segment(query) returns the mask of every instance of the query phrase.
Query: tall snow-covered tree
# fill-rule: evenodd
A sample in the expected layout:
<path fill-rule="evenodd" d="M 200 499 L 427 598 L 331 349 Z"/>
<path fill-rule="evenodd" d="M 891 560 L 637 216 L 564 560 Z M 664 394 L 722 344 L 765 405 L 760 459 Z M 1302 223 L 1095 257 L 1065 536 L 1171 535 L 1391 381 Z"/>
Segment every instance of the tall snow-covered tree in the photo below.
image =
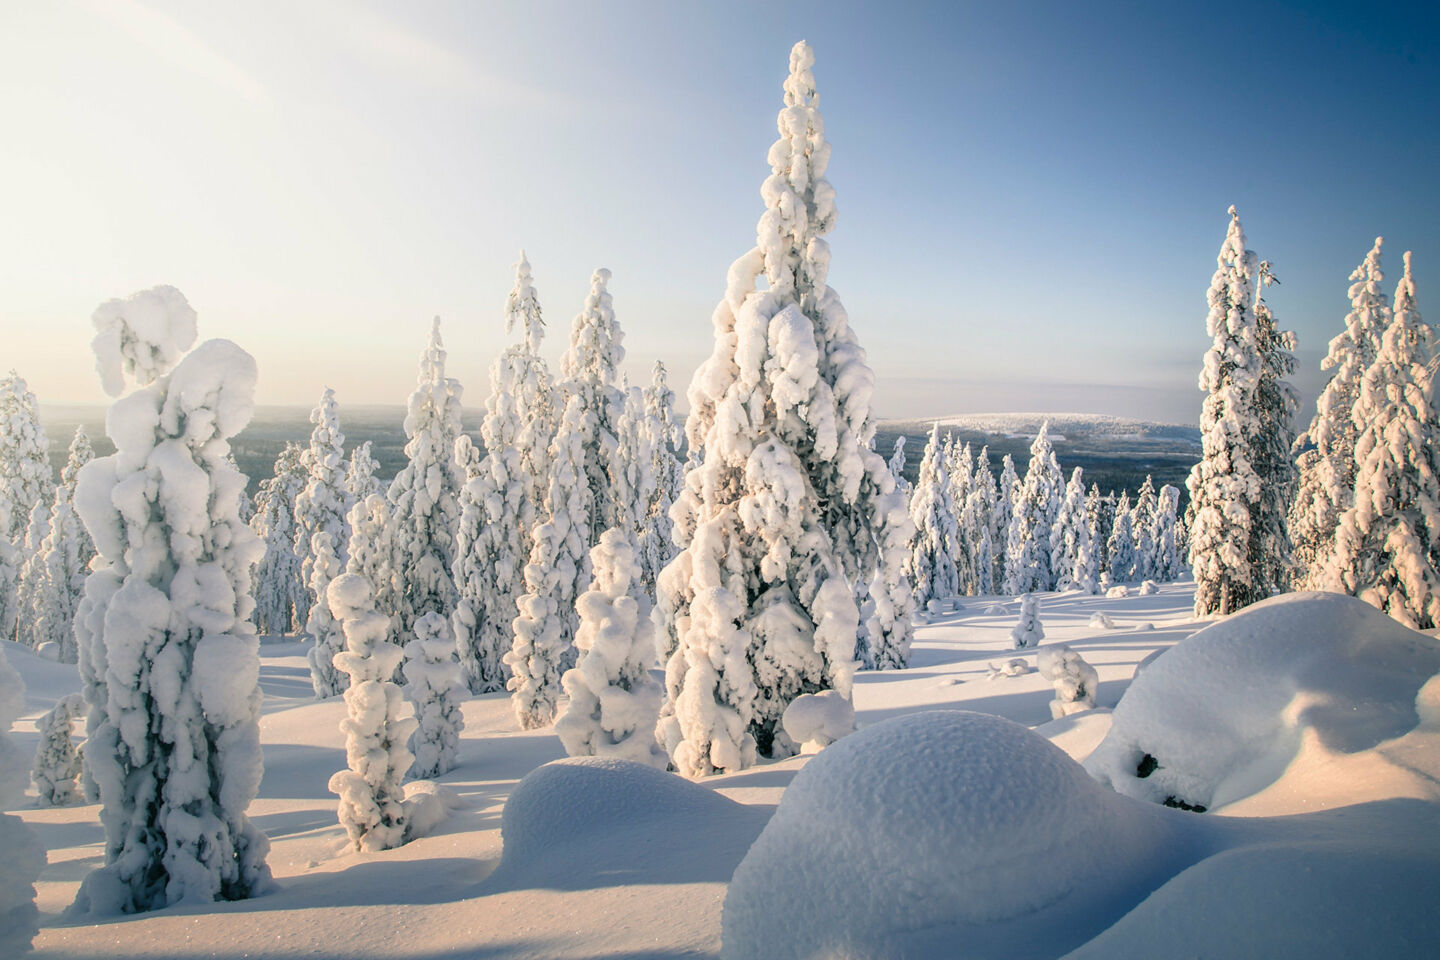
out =
<path fill-rule="evenodd" d="M 579 396 L 570 397 L 550 451 L 550 481 L 544 505 L 544 520 L 534 528 L 532 552 L 524 570 L 526 591 L 518 601 L 519 615 L 513 619 L 513 644 L 502 660 L 512 671 L 506 687 L 512 692 L 512 704 L 522 730 L 538 728 L 552 723 L 561 686 L 562 665 L 577 630 L 576 599 L 590 583 L 588 550 L 584 538 L 591 513 L 587 501 L 590 491 L 583 472 L 586 407 Z"/>
<path fill-rule="evenodd" d="M 390 502 L 382 493 L 376 493 L 355 504 L 346 519 L 351 532 L 347 551 L 349 556 L 344 572 L 362 576 L 371 588 L 371 600 L 377 610 L 394 609 L 402 578 L 393 568 L 394 555 L 390 543 Z"/>
<path fill-rule="evenodd" d="M 402 658 L 402 649 L 391 641 L 392 619 L 374 608 L 369 582 L 358 574 L 346 573 L 329 582 L 326 595 L 333 617 L 342 624 L 347 648 L 336 655 L 336 667 L 350 676 L 344 695 L 348 713 L 339 726 L 346 735 L 347 769 L 334 774 L 327 785 L 339 798 L 338 817 L 356 851 L 372 852 L 394 848 L 404 843 L 407 818 L 402 783 L 414 759 L 406 744 L 418 725 L 414 716 L 403 716 L 401 688 L 390 680 Z"/>
<path fill-rule="evenodd" d="M 461 517 L 459 494 L 466 480 L 463 469 L 454 458 L 455 442 L 462 432 L 461 384 L 446 374 L 446 357 L 437 316 L 433 321 L 426 349 L 421 356 L 417 386 L 409 398 L 404 426 L 406 462 L 388 489 L 389 512 L 387 534 L 391 552 L 390 567 L 397 588 L 390 598 L 377 589 L 376 607 L 394 617 L 397 635 L 411 635 L 415 620 L 431 611 L 450 618 L 458 596 L 452 574 L 455 548 L 454 531 Z M 388 600 L 394 607 L 381 605 Z"/>
<path fill-rule="evenodd" d="M 1333 554 L 1336 527 L 1340 517 L 1351 505 L 1355 484 L 1357 439 L 1364 425 L 1353 418 L 1367 369 L 1374 363 L 1392 312 L 1381 286 L 1384 278 L 1380 265 L 1384 238 L 1378 237 L 1365 259 L 1350 275 L 1349 297 L 1351 308 L 1345 318 L 1345 329 L 1331 340 L 1321 369 L 1333 372 L 1317 400 L 1316 413 L 1307 431 L 1299 438 L 1297 446 L 1314 445 L 1300 455 L 1298 463 L 1299 480 L 1289 515 L 1289 528 L 1301 587 L 1316 588 L 1326 577 L 1325 566 Z"/>
<path fill-rule="evenodd" d="M 1155 518 L 1155 532 L 1153 538 L 1155 545 L 1155 557 L 1153 578 L 1161 582 L 1171 582 L 1179 578 L 1184 569 L 1177 536 L 1177 515 L 1180 491 L 1172 485 L 1165 485 L 1160 489 Z"/>
<path fill-rule="evenodd" d="M 350 535 L 347 518 L 350 506 L 343 455 L 344 436 L 340 429 L 337 407 L 333 390 L 326 388 L 309 419 L 314 426 L 304 460 L 308 476 L 304 488 L 297 494 L 295 504 L 295 550 L 311 602 L 306 615 L 306 632 L 315 641 L 308 655 L 313 689 L 319 699 L 340 695 L 346 684 L 345 675 L 334 667 L 333 656 L 344 647 L 343 629 L 330 613 L 326 592 L 330 581 L 344 571 Z"/>
<path fill-rule="evenodd" d="M 1428 630 L 1440 623 L 1440 416 L 1437 412 L 1432 358 L 1435 345 L 1430 328 L 1421 319 L 1416 300 L 1410 253 L 1405 253 L 1405 271 L 1395 294 L 1393 317 L 1384 334 L 1379 353 L 1364 376 L 1355 408 L 1355 423 L 1364 425 L 1355 448 L 1357 467 L 1351 506 L 1342 514 L 1336 535 L 1334 559 L 1326 583 L 1360 598 L 1414 628 Z"/>
<path fill-rule="evenodd" d="M 667 761 L 654 736 L 663 692 L 648 672 L 655 655 L 649 601 L 642 593 L 641 570 L 629 531 L 611 527 L 589 554 L 594 575 L 591 587 L 576 601 L 581 622 L 574 641 L 581 654 L 575 667 L 563 674 L 563 686 L 569 697 L 567 709 L 556 722 L 555 729 L 569 755 L 617 757 L 663 768 Z"/>
<path fill-rule="evenodd" d="M 35 885 L 46 862 L 45 850 L 33 833 L 18 816 L 0 813 L 0 849 L 5 853 L 0 859 L 0 955 L 17 958 L 27 953 L 38 930 Z M 25 687 L 22 679 L 0 649 L 0 811 L 16 808 L 23 802 L 28 778 L 28 763 L 11 735 L 11 727 L 25 710 Z"/>
<path fill-rule="evenodd" d="M 82 427 L 77 427 L 50 512 L 47 537 L 41 548 L 45 585 L 42 602 L 38 607 L 35 627 L 37 643 L 55 642 L 60 662 L 75 663 L 78 655 L 74 635 L 74 621 L 82 596 L 90 562 L 95 553 L 94 545 L 74 508 L 74 492 L 79 470 L 94 457 L 93 448 Z"/>
<path fill-rule="evenodd" d="M 263 635 L 291 634 L 305 615 L 307 592 L 302 580 L 300 560 L 294 549 L 294 508 L 296 499 L 308 480 L 302 457 L 302 447 L 288 442 L 275 462 L 273 477 L 261 481 L 256 501 L 256 511 L 249 524 L 264 544 L 264 557 L 255 574 L 256 625 Z"/>
<path fill-rule="evenodd" d="M 889 510 L 889 516 L 877 518 L 876 529 L 881 540 L 879 564 L 868 591 L 869 600 L 863 613 L 866 644 L 865 663 L 875 669 L 902 669 L 908 665 L 913 632 L 914 597 L 912 584 L 905 567 L 910 555 L 909 544 L 915 528 L 909 517 L 908 505 L 904 498 L 898 496 L 879 501 L 876 506 Z"/>
<path fill-rule="evenodd" d="M 1154 537 L 1157 503 L 1153 478 L 1147 475 L 1137 494 L 1131 517 L 1131 528 L 1135 543 L 1135 565 L 1133 579 L 1138 580 L 1154 579 L 1155 547 Z"/>
<path fill-rule="evenodd" d="M 347 465 L 345 479 L 346 499 L 352 506 L 362 502 L 371 495 L 383 493 L 383 487 L 376 475 L 378 464 L 371 452 L 372 441 L 367 441 L 353 448 Z"/>
<path fill-rule="evenodd" d="M 923 608 L 930 600 L 955 596 L 960 590 L 959 575 L 954 559 L 958 544 L 958 525 L 944 449 L 936 422 L 924 452 L 911 500 L 910 517 L 916 531 L 911 541 L 909 561 L 906 568 L 916 603 Z"/>
<path fill-rule="evenodd" d="M 995 564 L 994 583 L 1003 592 L 1009 592 L 1004 585 L 1009 569 L 1010 529 L 1014 514 L 1014 504 L 1020 488 L 1020 482 L 1011 455 L 1005 454 L 1002 459 L 1002 469 L 998 482 L 994 508 L 992 512 L 992 539 L 995 546 Z"/>
<path fill-rule="evenodd" d="M 516 268 L 516 280 L 506 304 L 506 333 L 510 335 L 517 327 L 522 333 L 521 342 L 510 356 L 509 371 L 513 378 L 512 394 L 521 426 L 515 442 L 520 456 L 519 473 L 530 480 L 531 490 L 525 499 L 539 510 L 549 486 L 549 452 L 564 405 L 562 400 L 557 408 L 555 385 L 547 364 L 540 354 L 545 327 L 528 260 L 522 250 Z M 525 549 L 528 555 L 533 525 L 524 529 Z"/>
<path fill-rule="evenodd" d="M 1106 571 L 1112 582 L 1122 583 L 1135 580 L 1136 566 L 1135 540 L 1133 530 L 1133 520 L 1134 514 L 1130 506 L 1129 494 L 1126 490 L 1121 495 L 1116 508 L 1114 522 L 1108 542 Z"/>
<path fill-rule="evenodd" d="M 0 381 L 0 638 L 15 639 L 22 620 L 20 597 L 21 575 L 32 552 L 26 550 L 25 539 L 36 504 L 48 506 L 52 496 L 52 475 L 48 455 L 48 442 L 38 414 L 38 401 L 24 380 L 13 371 Z"/>
<path fill-rule="evenodd" d="M 228 460 L 229 442 L 252 417 L 257 369 L 252 357 L 229 340 L 209 340 L 180 356 L 196 337 L 196 315 L 178 289 L 159 287 L 101 305 L 94 314 L 96 363 L 107 392 L 115 397 L 130 379 L 135 387 L 111 406 L 106 426 L 117 453 L 90 461 L 80 470 L 74 501 L 101 557 L 85 593 L 101 605 L 87 621 L 100 625 L 85 641 L 100 648 L 105 698 L 86 745 L 86 761 L 99 788 L 106 864 L 84 878 L 73 909 L 77 914 L 133 912 L 186 903 L 242 899 L 262 891 L 269 885 L 268 840 L 245 816 L 261 782 L 259 656 L 252 614 L 251 575 L 264 547 L 238 516 L 239 497 L 248 480 Z"/>
<path fill-rule="evenodd" d="M 683 490 L 685 441 L 683 427 L 677 420 L 674 411 L 674 394 L 667 384 L 665 366 L 657 360 L 654 369 L 652 383 L 645 391 L 645 407 L 651 432 L 651 466 L 652 492 L 645 512 L 639 546 L 642 581 L 645 585 L 647 595 L 653 596 L 660 571 L 673 559 L 676 551 L 670 509 Z"/>
<path fill-rule="evenodd" d="M 647 414 L 643 390 L 637 387 L 629 387 L 622 392 L 624 399 L 620 418 L 617 423 L 617 448 L 612 470 L 620 489 L 627 491 L 625 500 L 617 505 L 615 516 L 619 526 L 634 543 L 638 543 L 646 523 L 649 505 L 655 494 L 656 481 L 652 469 L 654 446 L 660 439 Z"/>
<path fill-rule="evenodd" d="M 959 521 L 959 538 L 971 557 L 972 580 L 969 592 L 978 595 L 986 595 L 994 592 L 995 555 L 997 551 L 993 530 L 993 516 L 997 493 L 994 477 L 988 462 L 988 449 L 983 447 L 973 466 L 969 494 L 964 504 L 956 504 L 961 510 Z"/>
<path fill-rule="evenodd" d="M 838 297 L 827 284 L 830 250 L 824 238 L 835 222 L 834 190 L 824 176 L 829 158 L 811 70 L 814 52 L 804 42 L 793 47 L 777 141 L 768 153 L 772 171 L 761 190 L 767 208 L 757 226 L 757 245 L 731 266 L 725 296 L 714 312 L 715 349 L 691 382 L 687 438 L 704 459 L 686 474 L 686 490 L 675 510 L 681 552 L 659 577 L 659 615 L 674 652 L 666 666 L 670 711 L 662 720 L 669 754 L 680 773 L 695 776 L 749 765 L 757 752 L 783 756 L 795 748 L 779 724 L 785 708 L 798 695 L 831 688 L 848 697 L 856 667 L 857 587 L 869 583 L 889 534 L 874 525 L 897 520 L 893 476 L 870 446 L 875 431 L 869 405 L 874 380 Z"/>
<path fill-rule="evenodd" d="M 964 511 L 972 489 L 974 466 L 969 444 L 961 444 L 949 439 L 945 449 L 952 504 L 957 522 L 957 531 L 953 546 L 953 557 L 956 567 L 958 588 L 957 593 L 964 595 L 978 594 L 977 583 L 979 578 L 975 570 L 974 541 L 961 535 Z"/>
<path fill-rule="evenodd" d="M 1018 594 L 1053 589 L 1056 574 L 1051 564 L 1051 533 L 1060 508 L 1065 485 L 1048 436 L 1048 421 L 1042 425 L 1030 447 L 1030 458 L 1025 477 L 1015 494 L 1014 509 L 1007 541 L 1006 592 Z M 1012 554 L 1011 545 L 1019 548 Z"/>
<path fill-rule="evenodd" d="M 562 360 L 563 386 L 567 397 L 579 399 L 583 415 L 578 423 L 589 514 L 583 533 L 587 550 L 597 542 L 604 529 L 625 524 L 634 506 L 620 465 L 618 429 L 625 403 L 618 366 L 624 359 L 623 333 L 615 318 L 608 286 L 611 271 L 601 268 L 594 271 L 584 308 L 573 322 L 569 347 Z"/>
<path fill-rule="evenodd" d="M 1076 466 L 1065 489 L 1065 495 L 1051 532 L 1051 549 L 1052 565 L 1058 572 L 1054 589 L 1063 590 L 1077 587 L 1087 592 L 1093 592 L 1093 586 L 1088 588 L 1084 584 L 1085 567 L 1093 553 L 1091 546 L 1082 468 Z"/>
<path fill-rule="evenodd" d="M 1085 497 L 1083 521 L 1086 529 L 1077 549 L 1072 582 L 1074 587 L 1087 594 L 1094 594 L 1098 590 L 1103 563 L 1107 552 L 1107 544 L 1100 531 L 1100 499 L 1097 486 L 1093 484 Z"/>
<path fill-rule="evenodd" d="M 412 779 L 429 779 L 447 772 L 455 767 L 458 758 L 459 736 L 464 726 L 461 704 L 465 686 L 449 621 L 438 613 L 428 613 L 416 619 L 414 636 L 404 645 L 405 696 L 412 702 L 417 725 L 407 745 L 415 757 L 408 775 Z"/>
<path fill-rule="evenodd" d="M 1291 453 L 1295 442 L 1294 418 L 1299 406 L 1298 394 L 1286 378 L 1294 373 L 1298 365 L 1293 353 L 1297 341 L 1293 332 L 1280 330 L 1270 308 L 1259 294 L 1275 280 L 1268 262 L 1260 262 L 1255 312 L 1258 350 L 1261 364 L 1255 399 L 1256 430 L 1250 444 L 1250 462 L 1260 482 L 1260 494 L 1252 515 L 1250 550 L 1254 591 L 1262 597 L 1290 590 L 1297 574 L 1288 515 L 1295 498 L 1298 472 Z"/>
<path fill-rule="evenodd" d="M 1204 359 L 1199 387 L 1207 393 L 1201 412 L 1202 458 L 1189 473 L 1191 529 L 1190 556 L 1196 583 L 1194 611 L 1197 618 L 1224 616 L 1265 597 L 1257 589 L 1250 552 L 1255 506 L 1260 498 L 1260 481 L 1251 459 L 1251 443 L 1257 428 L 1256 391 L 1262 373 L 1253 293 L 1259 261 L 1247 248 L 1240 221 L 1233 205 L 1229 210 L 1230 222 L 1208 293 L 1207 330 L 1214 340 Z M 1126 579 L 1112 569 L 1114 579 Z"/>
<path fill-rule="evenodd" d="M 38 501 L 32 507 L 24 536 L 21 552 L 22 560 L 17 589 L 17 619 L 15 638 L 20 643 L 33 647 L 39 642 L 36 626 L 47 593 L 46 572 L 43 554 L 43 545 L 49 537 L 50 527 L 51 501 L 47 499 Z"/>

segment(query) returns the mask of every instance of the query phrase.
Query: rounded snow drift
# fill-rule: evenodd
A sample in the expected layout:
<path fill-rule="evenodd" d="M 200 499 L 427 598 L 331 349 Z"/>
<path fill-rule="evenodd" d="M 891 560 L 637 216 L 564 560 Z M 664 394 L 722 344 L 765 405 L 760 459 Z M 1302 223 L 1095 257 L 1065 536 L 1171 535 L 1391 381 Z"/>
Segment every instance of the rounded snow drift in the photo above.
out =
<path fill-rule="evenodd" d="M 843 956 L 847 958 L 976 955 L 1010 956 L 1018 940 L 995 943 L 995 925 L 1024 916 L 1017 936 L 1023 940 L 1056 922 L 1078 935 L 1075 911 L 1064 908 L 1070 894 L 1104 888 L 1107 874 L 1131 874 L 1169 834 L 1167 821 L 1101 787 L 1063 752 L 1021 725 L 993 716 L 957 711 L 912 714 L 870 726 L 832 745 L 809 762 L 787 789 L 778 810 L 733 875 L 723 911 L 722 955 L 728 958 Z M 1055 906 L 1048 920 L 1034 913 Z"/>
<path fill-rule="evenodd" d="M 1332 593 L 1295 593 L 1263 601 L 1210 626 L 1173 646 L 1161 657 L 1146 660 L 1113 712 L 1111 732 L 1084 763 L 1093 776 L 1126 796 L 1190 809 L 1215 807 L 1255 794 L 1280 778 L 1306 738 L 1314 735 L 1326 750 L 1354 754 L 1412 730 L 1421 722 L 1415 702 L 1422 685 L 1440 669 L 1440 641 L 1407 628 L 1359 599 Z"/>

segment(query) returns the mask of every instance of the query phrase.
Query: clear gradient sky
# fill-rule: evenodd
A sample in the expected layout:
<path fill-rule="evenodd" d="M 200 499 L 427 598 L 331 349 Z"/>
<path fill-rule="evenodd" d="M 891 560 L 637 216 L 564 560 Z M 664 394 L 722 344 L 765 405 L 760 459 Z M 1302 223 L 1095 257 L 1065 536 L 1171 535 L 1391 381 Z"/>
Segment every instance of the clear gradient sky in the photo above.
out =
<path fill-rule="evenodd" d="M 310 405 L 328 383 L 345 403 L 403 403 L 432 316 L 438 314 L 469 405 L 482 403 L 490 361 L 505 344 L 501 316 L 518 249 L 526 248 L 550 326 L 547 355 L 557 358 L 595 266 L 607 266 L 634 377 L 664 357 L 679 391 L 710 347 L 710 316 L 731 261 L 751 246 L 790 46 L 802 37 L 813 44 L 839 209 L 831 276 L 877 372 L 880 416 L 1057 409 L 1193 422 L 1200 406 L 1195 381 L 1206 340 L 1204 295 L 1233 202 L 1255 250 L 1274 263 L 1282 283 L 1268 298 L 1282 324 L 1298 331 L 1307 405 L 1320 383 L 1319 359 L 1346 312 L 1347 275 L 1383 233 L 1388 288 L 1412 248 L 1422 311 L 1440 314 L 1440 5 L 1221 3 L 403 3 L 94 1 L 0 5 L 0 367 L 18 369 L 45 403 L 101 401 L 88 352 L 89 315 L 100 301 L 162 282 L 179 286 L 199 312 L 202 337 L 229 336 L 258 357 L 261 402 Z"/>

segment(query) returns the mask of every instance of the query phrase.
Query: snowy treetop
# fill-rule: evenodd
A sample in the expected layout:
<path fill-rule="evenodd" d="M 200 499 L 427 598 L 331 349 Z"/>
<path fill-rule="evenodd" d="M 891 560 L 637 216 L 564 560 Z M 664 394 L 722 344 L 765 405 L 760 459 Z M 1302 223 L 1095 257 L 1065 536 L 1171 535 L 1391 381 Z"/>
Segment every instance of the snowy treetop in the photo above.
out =
<path fill-rule="evenodd" d="M 102 385 L 108 395 L 117 396 L 124 391 L 126 379 L 142 386 L 149 384 L 173 367 L 197 338 L 197 315 L 182 293 L 173 286 L 162 285 L 135 294 L 125 299 L 113 299 L 102 304 L 93 314 L 92 322 L 97 332 L 91 343 Z"/>

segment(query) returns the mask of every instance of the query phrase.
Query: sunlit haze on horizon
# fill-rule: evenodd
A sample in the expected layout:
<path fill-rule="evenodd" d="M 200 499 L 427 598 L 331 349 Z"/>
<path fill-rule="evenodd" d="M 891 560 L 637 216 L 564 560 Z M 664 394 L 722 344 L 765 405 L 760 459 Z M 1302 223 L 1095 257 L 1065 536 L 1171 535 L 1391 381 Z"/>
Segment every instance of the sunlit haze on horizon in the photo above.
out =
<path fill-rule="evenodd" d="M 548 323 L 545 355 L 558 358 L 596 267 L 608 267 L 632 380 L 663 358 L 679 395 L 712 343 L 710 318 L 731 262 L 752 246 L 791 44 L 812 43 L 839 210 L 830 276 L 877 374 L 876 414 L 891 417 L 978 411 L 1074 411 L 1193 423 L 1201 405 L 1195 378 L 1206 346 L 1205 295 L 1233 202 L 1252 246 L 1283 281 L 1266 295 L 1281 325 L 1297 331 L 1306 420 L 1322 377 L 1319 359 L 1343 322 L 1349 273 L 1383 234 L 1388 293 L 1412 249 L 1421 310 L 1440 314 L 1440 188 L 1433 170 L 1440 147 L 1440 13 L 1418 4 L 1358 8 L 1268 3 L 1232 9 L 1132 3 L 952 5 L 561 3 L 350 4 L 335 0 L 235 5 L 103 0 L 4 6 L 0 22 L 0 367 L 17 369 L 44 404 L 103 402 L 90 360 L 90 314 L 100 302 L 164 282 L 182 289 L 199 314 L 201 337 L 230 337 L 258 359 L 261 403 L 311 405 L 328 384 L 345 404 L 402 404 L 435 314 L 471 408 L 484 402 L 490 362 L 508 342 L 501 317 L 520 249 L 526 250 Z"/>

